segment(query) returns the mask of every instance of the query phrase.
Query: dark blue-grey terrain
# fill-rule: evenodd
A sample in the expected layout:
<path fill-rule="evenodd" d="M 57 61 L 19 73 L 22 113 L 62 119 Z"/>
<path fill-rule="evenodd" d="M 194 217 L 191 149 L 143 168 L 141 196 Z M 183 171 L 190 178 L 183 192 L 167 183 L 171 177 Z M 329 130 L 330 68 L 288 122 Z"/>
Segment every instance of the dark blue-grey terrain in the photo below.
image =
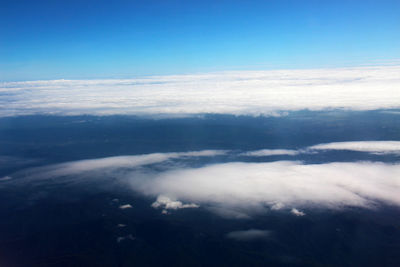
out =
<path fill-rule="evenodd" d="M 400 141 L 400 116 L 398 111 L 359 111 L 293 112 L 281 117 L 259 117 L 216 115 L 204 115 L 196 117 L 155 119 L 130 116 L 25 116 L 0 118 L 0 266 L 10 267 L 23 266 L 400 266 L 400 208 L 398 200 L 375 192 L 374 182 L 366 191 L 353 191 L 360 196 L 360 204 L 346 203 L 347 198 L 328 200 L 321 205 L 315 199 L 298 193 L 291 199 L 271 203 L 261 195 L 254 199 L 250 191 L 242 199 L 252 199 L 244 205 L 229 201 L 236 187 L 221 198 L 218 192 L 193 192 L 193 197 L 185 195 L 186 188 L 182 189 L 163 184 L 186 171 L 197 174 L 199 170 L 238 163 L 251 169 L 254 163 L 290 162 L 291 166 L 324 166 L 328 163 L 346 163 L 377 167 L 389 176 L 400 161 L 400 154 L 352 149 L 332 149 L 312 150 L 315 145 L 340 142 Z M 139 164 L 129 156 L 126 163 L 118 156 L 151 155 Z M 158 195 L 168 195 L 173 191 L 176 199 L 156 202 Z M 208 201 L 202 198 L 209 193 L 217 199 Z M 265 156 L 252 152 L 267 149 Z M 300 201 L 299 207 L 293 205 L 293 199 Z M 220 178 L 214 175 L 208 183 Z M 278 196 L 286 193 L 285 186 Z M 165 179 L 164 173 L 172 174 Z M 156 182 L 148 184 L 145 179 Z M 363 180 L 362 174 L 356 179 Z"/>

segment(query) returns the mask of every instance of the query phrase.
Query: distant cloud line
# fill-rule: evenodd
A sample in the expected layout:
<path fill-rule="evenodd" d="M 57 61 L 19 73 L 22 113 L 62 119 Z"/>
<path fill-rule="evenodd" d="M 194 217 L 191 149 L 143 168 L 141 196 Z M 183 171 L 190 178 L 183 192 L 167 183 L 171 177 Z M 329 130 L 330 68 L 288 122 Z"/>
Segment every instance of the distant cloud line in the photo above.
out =
<path fill-rule="evenodd" d="M 0 117 L 36 114 L 81 115 L 79 114 L 106 115 L 119 114 L 184 116 L 209 113 L 243 115 L 268 115 L 279 116 L 282 112 L 306 109 L 314 110 L 333 109 L 367 110 L 400 108 L 400 66 L 385 66 L 327 69 L 258 71 L 238 71 L 191 75 L 157 76 L 135 79 L 113 80 L 63 80 L 10 82 L 0 83 Z"/>
<path fill-rule="evenodd" d="M 346 142 L 336 142 L 320 144 L 311 146 L 304 149 L 295 150 L 281 149 L 265 149 L 253 151 L 248 151 L 239 155 L 246 156 L 258 157 L 269 156 L 279 156 L 284 155 L 289 156 L 293 156 L 304 153 L 316 153 L 317 151 L 342 150 L 361 152 L 363 152 L 380 155 L 391 154 L 400 155 L 400 141 L 350 141 Z"/>
<path fill-rule="evenodd" d="M 125 169 L 130 169 L 153 164 L 161 163 L 169 160 L 196 157 L 210 157 L 226 155 L 228 153 L 233 153 L 233 151 L 225 150 L 202 150 L 200 151 L 179 152 L 159 153 L 155 153 L 140 155 L 133 155 L 117 156 L 93 159 L 88 159 L 51 165 L 43 167 L 29 169 L 29 177 L 43 179 L 64 176 L 80 174 L 88 172 L 95 172 L 105 170 Z M 337 142 L 320 144 L 296 150 L 284 149 L 264 149 L 239 153 L 238 156 L 258 157 L 277 156 L 295 156 L 304 153 L 315 153 L 326 150 L 344 150 L 371 153 L 379 155 L 384 155 L 389 154 L 400 155 L 400 141 L 350 141 L 348 142 Z M 12 179 L 9 175 L 4 177 L 0 177 L 0 181 L 7 181 Z"/>

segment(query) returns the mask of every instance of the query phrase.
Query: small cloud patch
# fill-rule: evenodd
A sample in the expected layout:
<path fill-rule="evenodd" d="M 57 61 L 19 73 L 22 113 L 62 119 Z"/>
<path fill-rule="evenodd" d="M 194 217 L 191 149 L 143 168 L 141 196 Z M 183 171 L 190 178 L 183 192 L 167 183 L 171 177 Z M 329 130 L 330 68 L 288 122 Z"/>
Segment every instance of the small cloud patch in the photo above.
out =
<path fill-rule="evenodd" d="M 303 212 L 298 210 L 299 209 L 293 208 L 291 211 L 292 214 L 296 216 L 302 216 L 307 215 Z"/>
<path fill-rule="evenodd" d="M 122 209 L 127 209 L 132 208 L 132 205 L 128 204 L 123 204 L 125 205 L 120 205 L 119 208 Z"/>
<path fill-rule="evenodd" d="M 126 240 L 132 240 L 132 241 L 136 239 L 137 238 L 132 236 L 134 235 L 130 234 L 129 235 L 120 237 L 117 238 L 117 242 L 119 243 Z"/>
<path fill-rule="evenodd" d="M 280 202 L 277 203 L 271 206 L 271 210 L 280 210 L 286 206 L 282 203 Z"/>
<path fill-rule="evenodd" d="M 162 214 L 168 214 L 168 210 L 174 210 L 186 208 L 197 208 L 200 206 L 198 205 L 193 203 L 187 204 L 183 204 L 181 201 L 173 200 L 168 197 L 161 195 L 159 196 L 158 196 L 156 201 L 151 205 L 153 208 L 158 209 L 160 208 L 163 209 Z"/>

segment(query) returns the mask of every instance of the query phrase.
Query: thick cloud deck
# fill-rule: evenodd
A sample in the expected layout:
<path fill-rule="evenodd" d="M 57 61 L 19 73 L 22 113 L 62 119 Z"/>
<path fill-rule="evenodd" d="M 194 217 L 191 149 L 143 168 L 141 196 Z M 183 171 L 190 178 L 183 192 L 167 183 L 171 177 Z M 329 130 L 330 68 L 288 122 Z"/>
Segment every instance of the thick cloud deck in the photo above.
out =
<path fill-rule="evenodd" d="M 315 110 L 330 108 L 365 110 L 400 108 L 400 66 L 377 66 L 368 67 L 333 69 L 258 71 L 227 72 L 208 74 L 152 77 L 128 80 L 65 80 L 18 82 L 11 82 L 0 84 L 0 116 L 12 116 L 30 114 L 91 114 L 98 115 L 115 114 L 158 115 L 163 114 L 172 115 L 213 113 L 243 115 L 275 114 L 279 111 L 308 109 Z"/>

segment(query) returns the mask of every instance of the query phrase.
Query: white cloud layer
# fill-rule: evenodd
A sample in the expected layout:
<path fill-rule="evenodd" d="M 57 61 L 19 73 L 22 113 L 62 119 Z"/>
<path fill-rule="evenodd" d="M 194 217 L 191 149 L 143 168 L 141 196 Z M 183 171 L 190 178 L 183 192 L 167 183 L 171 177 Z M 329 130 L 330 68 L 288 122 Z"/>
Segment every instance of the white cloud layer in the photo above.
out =
<path fill-rule="evenodd" d="M 378 203 L 400 206 L 400 165 L 371 162 L 335 163 L 305 165 L 301 163 L 292 161 L 279 161 L 270 163 L 242 163 L 238 162 L 212 165 L 200 168 L 186 169 L 168 171 L 155 176 L 133 176 L 131 182 L 133 189 L 146 195 L 153 196 L 163 195 L 173 199 L 177 199 L 209 206 L 216 212 L 222 211 L 221 216 L 229 216 L 229 212 L 235 218 L 250 216 L 252 212 L 266 211 L 266 207 L 273 209 L 281 209 L 285 207 L 292 207 L 291 212 L 297 216 L 306 214 L 294 208 L 305 208 L 316 207 L 332 209 L 338 209 L 351 206 L 369 208 L 376 207 Z"/>
<path fill-rule="evenodd" d="M 353 141 L 349 142 L 336 142 L 323 144 L 319 144 L 314 146 L 309 147 L 309 149 L 316 150 L 347 150 L 363 152 L 367 152 L 377 154 L 400 154 L 400 141 Z"/>
<path fill-rule="evenodd" d="M 400 66 L 377 66 L 369 67 L 298 70 L 248 71 L 225 72 L 193 75 L 157 76 L 126 80 L 63 80 L 16 82 L 0 83 L 0 117 L 30 114 L 92 114 L 97 115 L 120 114 L 151 115 L 182 115 L 209 113 L 257 115 L 261 114 L 270 115 L 279 114 L 279 111 L 308 109 L 317 110 L 332 108 L 362 110 L 400 108 Z"/>

